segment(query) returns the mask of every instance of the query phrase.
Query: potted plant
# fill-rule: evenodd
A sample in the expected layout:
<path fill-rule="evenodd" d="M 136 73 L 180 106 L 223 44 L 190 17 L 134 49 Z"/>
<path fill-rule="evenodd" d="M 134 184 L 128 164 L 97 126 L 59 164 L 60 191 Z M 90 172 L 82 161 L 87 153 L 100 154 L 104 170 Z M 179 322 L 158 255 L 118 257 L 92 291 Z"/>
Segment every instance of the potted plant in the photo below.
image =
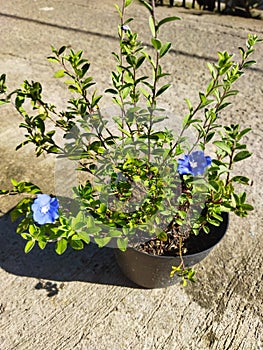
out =
<path fill-rule="evenodd" d="M 249 35 L 245 49 L 240 48 L 241 58 L 237 63 L 228 52 L 219 52 L 217 64 L 208 64 L 211 78 L 204 92 L 199 92 L 199 103 L 194 107 L 187 98 L 188 112 L 183 118 L 180 131 L 176 132 L 165 127 L 166 111 L 159 106 L 162 96 L 171 85 L 165 81 L 170 73 L 163 71 L 161 63 L 171 47 L 171 43 L 162 41 L 159 36 L 163 26 L 180 19 L 174 16 L 156 20 L 155 2 L 140 1 L 149 13 L 151 40 L 149 49 L 139 40 L 138 33 L 132 30 L 133 18 L 126 18 L 126 10 L 133 0 L 123 0 L 121 6 L 115 5 L 121 19 L 118 26 L 119 52 L 113 53 L 117 69 L 111 73 L 112 86 L 105 91 L 105 95 L 111 96 L 112 106 L 104 113 L 101 107 L 103 95 L 99 95 L 94 87 L 95 82 L 89 74 L 90 64 L 81 51 L 75 51 L 64 46 L 59 49 L 52 48 L 52 55 L 47 59 L 61 66 L 55 74 L 55 78 L 64 78 L 70 95 L 65 110 L 59 111 L 56 106 L 45 101 L 42 97 L 42 87 L 40 83 L 26 80 L 20 88 L 10 92 L 7 88 L 5 73 L 0 79 L 1 104 L 13 102 L 22 119 L 20 126 L 25 130 L 25 139 L 17 148 L 33 143 L 37 157 L 44 153 L 57 155 L 56 194 L 46 194 L 34 183 L 11 179 L 14 188 L 0 190 L 2 196 L 24 194 L 11 213 L 11 218 L 18 221 L 17 231 L 26 241 L 25 250 L 27 254 L 36 244 L 43 250 L 48 243 L 54 243 L 56 252 L 61 255 L 68 246 L 78 250 L 83 248 L 85 243 L 95 242 L 100 248 L 107 245 L 116 248 L 117 260 L 128 277 L 145 287 L 161 287 L 173 284 L 180 276 L 185 284 L 187 280 L 194 281 L 193 265 L 205 257 L 212 248 L 224 236 L 228 221 L 228 211 L 243 217 L 254 208 L 246 202 L 246 192 L 239 192 L 240 185 L 249 185 L 249 179 L 241 174 L 233 175 L 233 167 L 251 155 L 243 141 L 243 136 L 249 132 L 249 128 L 241 129 L 239 125 L 223 125 L 220 116 L 238 92 L 232 86 L 241 76 L 245 68 L 255 63 L 250 57 L 254 50 L 254 45 L 260 41 L 256 35 Z M 64 185 L 64 178 L 72 178 L 72 195 L 68 195 Z"/>

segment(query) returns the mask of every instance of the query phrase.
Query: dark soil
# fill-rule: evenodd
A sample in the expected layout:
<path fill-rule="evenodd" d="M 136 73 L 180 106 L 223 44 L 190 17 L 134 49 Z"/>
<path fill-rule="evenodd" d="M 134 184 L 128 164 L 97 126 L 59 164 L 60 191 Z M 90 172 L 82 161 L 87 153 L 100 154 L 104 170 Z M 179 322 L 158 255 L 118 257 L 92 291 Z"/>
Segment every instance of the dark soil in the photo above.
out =
<path fill-rule="evenodd" d="M 206 250 L 211 248 L 219 242 L 224 235 L 227 229 L 228 223 L 228 213 L 222 213 L 223 221 L 219 227 L 217 227 L 209 224 L 210 230 L 209 234 L 206 234 L 202 229 L 198 235 L 190 235 L 184 242 L 183 246 L 184 250 L 184 254 L 188 255 L 192 255 Z M 175 256 L 179 254 L 178 244 L 175 242 L 162 242 L 158 239 L 153 239 L 138 245 L 137 244 L 136 249 L 145 252 L 149 254 L 167 256 Z"/>

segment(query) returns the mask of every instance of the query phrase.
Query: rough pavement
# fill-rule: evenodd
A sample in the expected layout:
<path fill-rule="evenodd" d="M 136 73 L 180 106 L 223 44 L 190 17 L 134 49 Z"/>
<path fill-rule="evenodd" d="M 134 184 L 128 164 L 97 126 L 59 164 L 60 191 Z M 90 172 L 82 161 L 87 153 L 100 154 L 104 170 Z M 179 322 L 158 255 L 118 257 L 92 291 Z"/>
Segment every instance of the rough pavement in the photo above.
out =
<path fill-rule="evenodd" d="M 123 276 L 116 264 L 112 250 L 89 246 L 80 252 L 69 251 L 58 257 L 51 248 L 41 252 L 36 247 L 28 256 L 23 253 L 24 242 L 17 234 L 6 213 L 15 204 L 15 199 L 1 200 L 0 235 L 0 350 L 7 350 L 70 350 L 129 350 L 175 349 L 186 350 L 263 350 L 262 223 L 262 151 L 263 61 L 263 44 L 256 51 L 257 66 L 247 71 L 246 75 L 238 86 L 241 90 L 236 99 L 236 104 L 227 110 L 223 119 L 254 128 L 247 138 L 250 150 L 254 152 L 253 157 L 242 164 L 244 173 L 254 181 L 254 185 L 248 188 L 248 195 L 256 210 L 249 218 L 243 220 L 232 216 L 227 235 L 210 256 L 196 267 L 198 282 L 185 288 L 178 285 L 165 289 L 147 290 L 136 287 Z M 57 1 L 45 0 L 0 0 L 1 45 L 0 50 L 0 73 L 7 72 L 9 86 L 15 87 L 25 79 L 40 80 L 43 84 L 46 97 L 60 106 L 64 104 L 65 93 L 61 82 L 53 79 L 53 66 L 45 59 L 50 53 L 50 46 L 70 45 L 75 49 L 83 49 L 91 62 L 93 75 L 98 82 L 98 89 L 102 92 L 110 81 L 110 71 L 113 66 L 111 53 L 118 45 L 115 34 L 117 16 L 112 1 L 80 0 Z M 173 89 L 168 92 L 164 105 L 171 113 L 169 125 L 176 128 L 177 119 L 185 110 L 184 98 L 189 97 L 195 102 L 198 98 L 198 91 L 204 88 L 208 77 L 206 62 L 215 59 L 217 51 L 226 49 L 234 53 L 238 53 L 237 47 L 244 45 L 248 32 L 263 36 L 263 21 L 257 20 L 222 16 L 190 9 L 158 7 L 157 13 L 160 17 L 170 14 L 181 16 L 183 20 L 167 26 L 164 34 L 167 40 L 173 41 L 174 46 L 164 65 L 172 74 Z M 15 126 L 19 124 L 19 117 L 10 106 L 1 106 L 0 111 L 0 188 L 9 186 L 9 178 L 30 180 L 41 186 L 48 194 L 54 190 L 54 162 L 46 158 L 34 159 L 30 146 L 15 153 L 14 149 L 21 139 L 21 133 Z M 137 4 L 130 13 L 137 17 L 136 24 L 142 29 L 144 41 L 150 37 L 145 10 Z"/>

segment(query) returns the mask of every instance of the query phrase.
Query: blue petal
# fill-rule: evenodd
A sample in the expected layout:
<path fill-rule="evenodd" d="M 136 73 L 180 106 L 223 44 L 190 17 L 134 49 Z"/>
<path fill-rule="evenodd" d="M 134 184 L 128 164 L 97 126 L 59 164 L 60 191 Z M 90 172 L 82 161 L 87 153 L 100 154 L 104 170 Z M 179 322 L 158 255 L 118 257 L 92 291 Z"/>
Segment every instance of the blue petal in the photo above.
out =
<path fill-rule="evenodd" d="M 212 162 L 212 160 L 210 156 L 206 156 L 205 159 L 206 157 L 207 166 L 210 166 Z"/>
<path fill-rule="evenodd" d="M 187 174 L 192 174 L 191 164 L 190 166 L 190 164 L 188 155 L 184 155 L 184 158 L 182 159 L 178 159 L 178 167 L 177 169 L 180 175 Z"/>

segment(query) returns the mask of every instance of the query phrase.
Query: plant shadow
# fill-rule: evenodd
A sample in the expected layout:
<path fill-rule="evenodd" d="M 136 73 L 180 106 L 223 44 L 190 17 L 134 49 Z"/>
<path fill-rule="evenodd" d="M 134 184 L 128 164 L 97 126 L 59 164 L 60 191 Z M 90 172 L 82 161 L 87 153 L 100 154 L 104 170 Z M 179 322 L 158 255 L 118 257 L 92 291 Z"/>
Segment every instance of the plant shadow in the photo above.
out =
<path fill-rule="evenodd" d="M 90 243 L 82 251 L 75 251 L 70 248 L 67 249 L 65 253 L 61 255 L 57 255 L 52 244 L 46 247 L 43 251 L 36 246 L 27 254 L 24 253 L 25 240 L 15 231 L 17 225 L 11 222 L 9 212 L 0 218 L 0 267 L 6 271 L 14 275 L 32 277 L 40 279 L 65 282 L 68 281 L 80 281 L 92 283 L 112 285 L 134 288 L 141 288 L 123 276 L 121 271 L 115 260 L 114 251 L 112 248 L 99 248 L 94 244 Z"/>

